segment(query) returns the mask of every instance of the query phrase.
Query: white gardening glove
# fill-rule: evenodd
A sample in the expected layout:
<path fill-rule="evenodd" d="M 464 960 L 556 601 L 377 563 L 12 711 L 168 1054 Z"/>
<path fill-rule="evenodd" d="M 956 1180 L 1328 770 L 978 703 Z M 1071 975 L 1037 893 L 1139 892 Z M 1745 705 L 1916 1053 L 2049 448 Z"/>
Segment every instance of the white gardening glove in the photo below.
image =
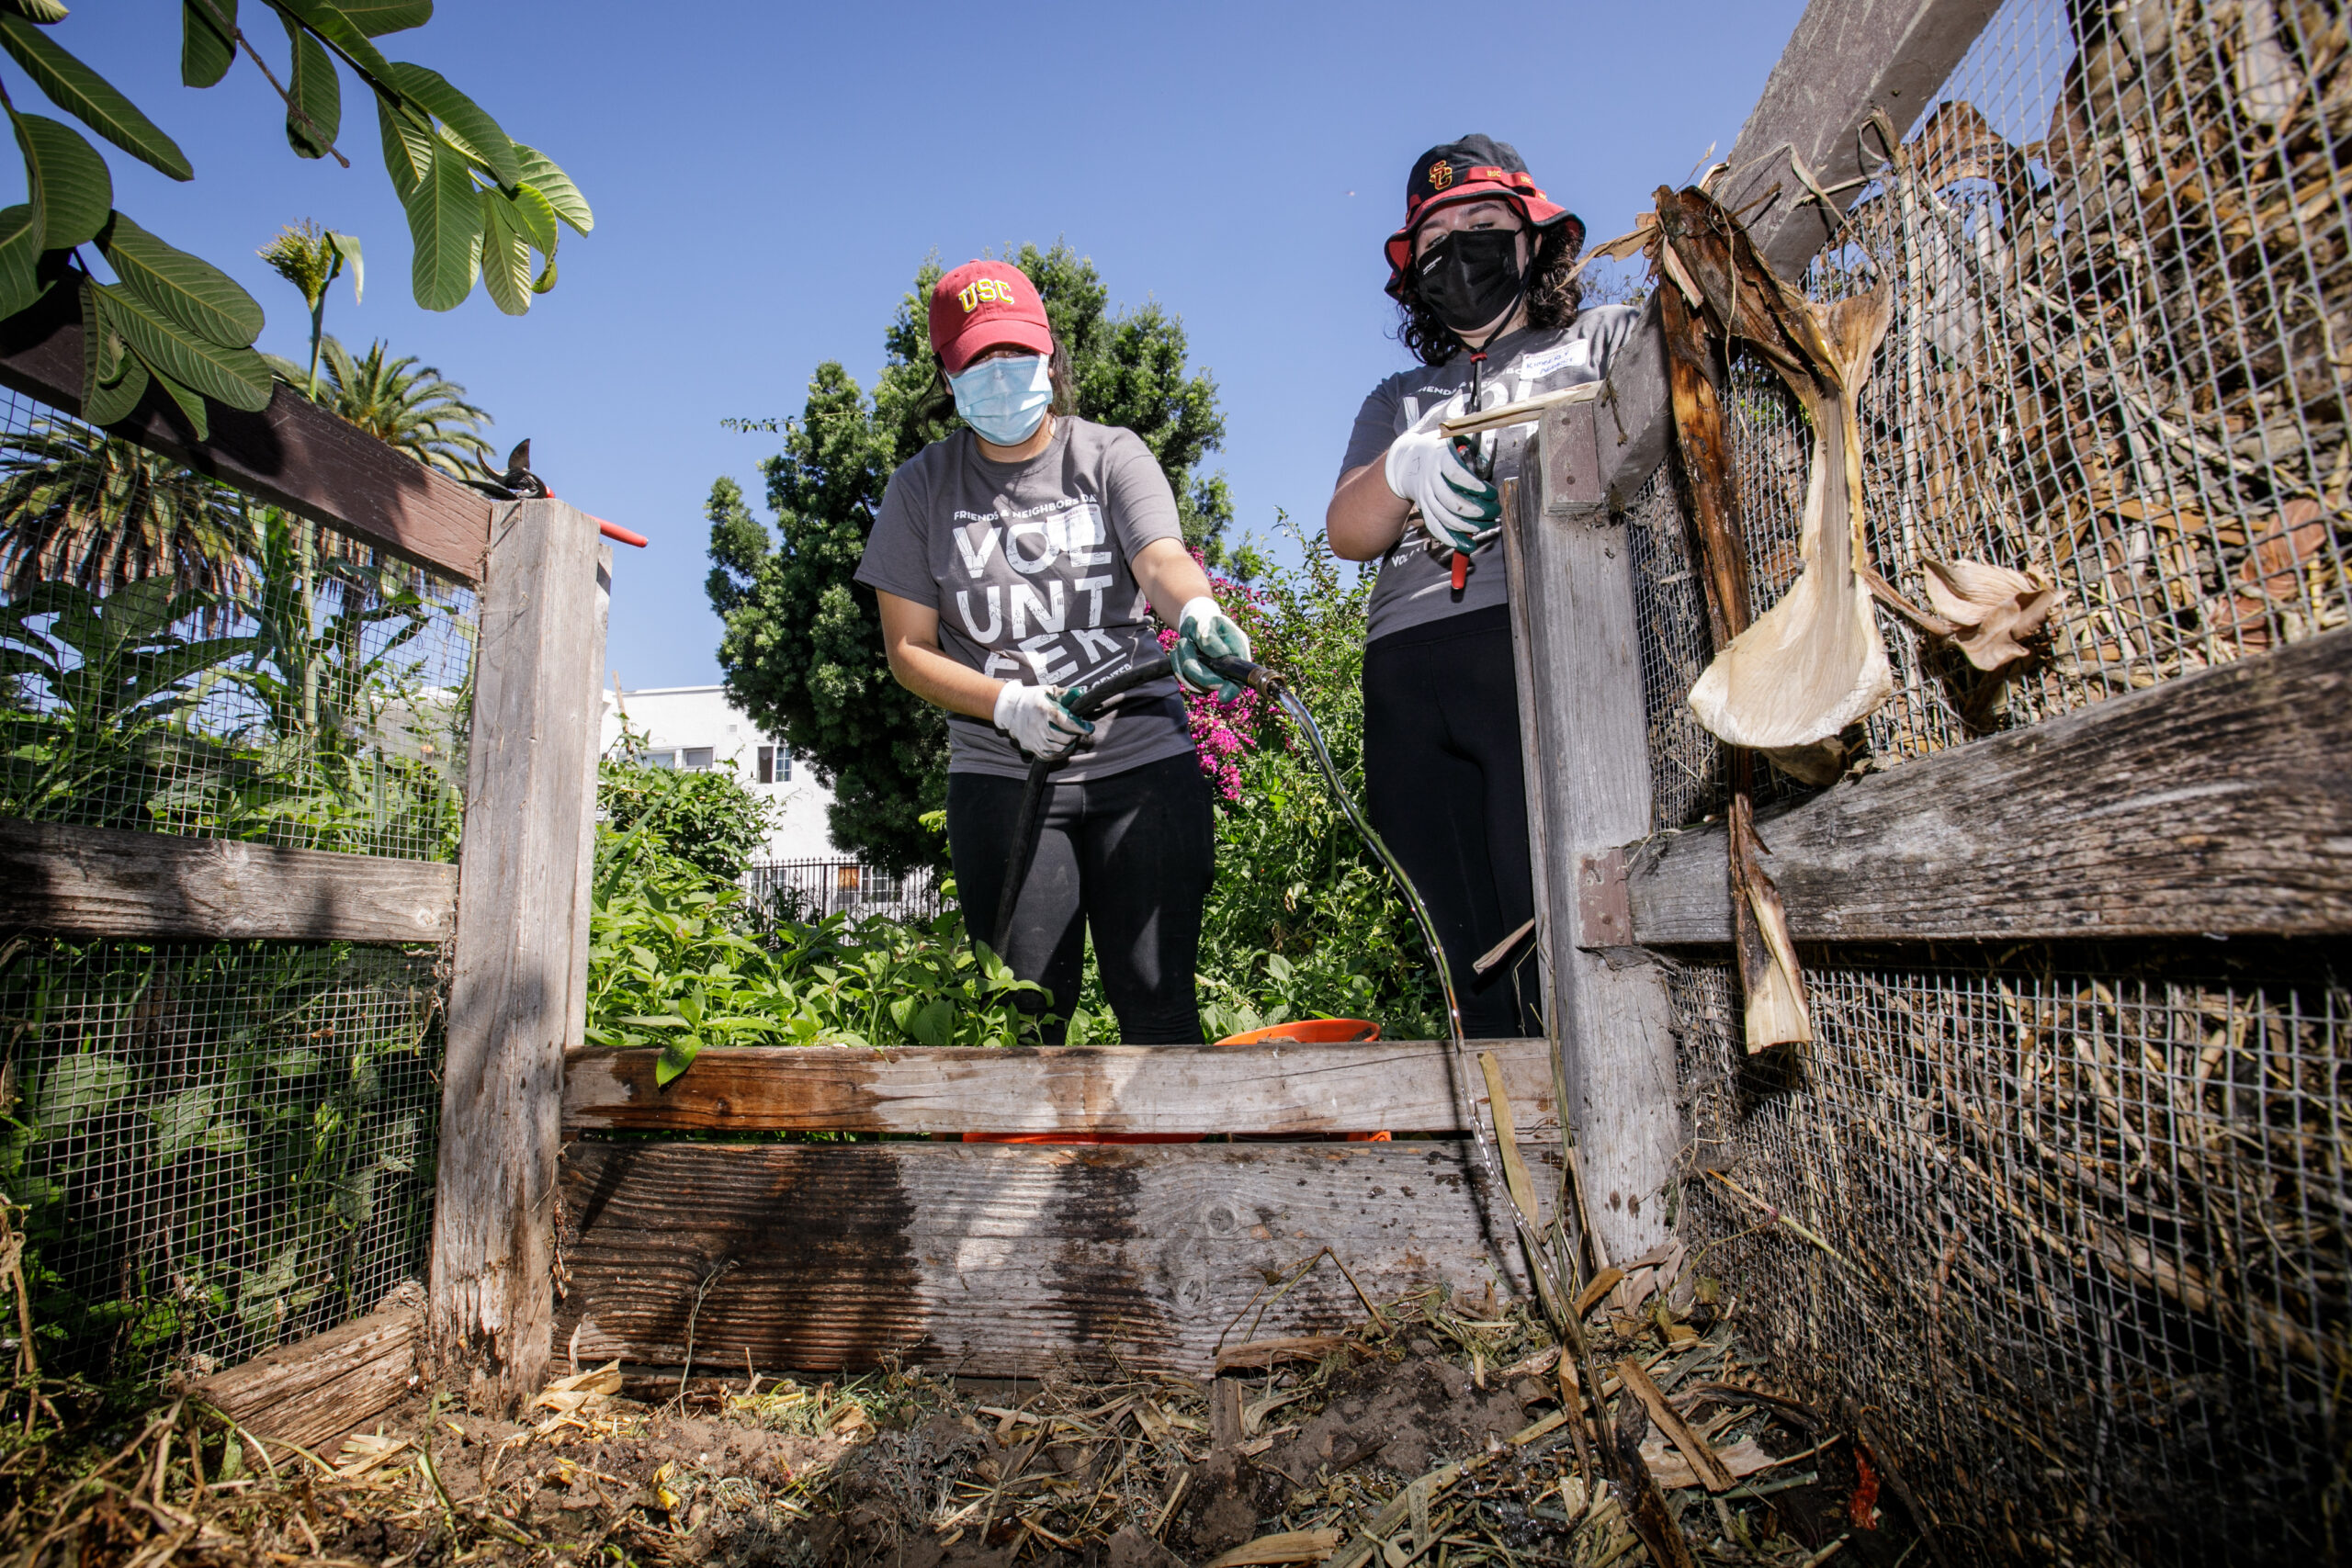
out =
<path fill-rule="evenodd" d="M 1449 437 L 1439 426 L 1457 412 L 1458 397 L 1432 407 L 1411 429 L 1396 438 L 1385 456 L 1385 476 L 1392 493 L 1418 507 L 1424 528 L 1434 537 L 1464 554 L 1475 548 L 1473 536 L 1499 518 L 1499 496 L 1495 485 L 1478 476 L 1470 464 L 1477 447 L 1470 438 Z"/>
<path fill-rule="evenodd" d="M 1064 688 L 1007 682 L 1001 687 L 992 713 L 994 721 L 1029 756 L 1050 761 L 1063 757 L 1075 746 L 1080 736 L 1093 732 L 1093 722 L 1072 716 L 1065 705 L 1069 695 Z"/>
<path fill-rule="evenodd" d="M 1185 603 L 1179 615 L 1179 641 L 1174 651 L 1173 666 L 1180 682 L 1192 691 L 1212 693 L 1228 703 L 1240 698 L 1243 687 L 1217 672 L 1205 661 L 1209 658 L 1250 660 L 1252 649 L 1244 632 L 1222 612 L 1214 599 L 1203 594 Z"/>

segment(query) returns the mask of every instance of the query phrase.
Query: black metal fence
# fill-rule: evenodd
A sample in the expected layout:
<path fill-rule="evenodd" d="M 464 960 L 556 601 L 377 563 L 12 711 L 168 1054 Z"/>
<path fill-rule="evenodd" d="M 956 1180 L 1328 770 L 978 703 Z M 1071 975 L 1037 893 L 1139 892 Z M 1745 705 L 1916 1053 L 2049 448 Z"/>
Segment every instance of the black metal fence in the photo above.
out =
<path fill-rule="evenodd" d="M 912 922 L 933 919 L 945 909 L 938 874 L 926 867 L 898 874 L 865 866 L 854 859 L 822 858 L 753 862 L 746 866 L 742 880 L 763 919 L 774 922 L 815 921 L 836 914 L 857 918 L 875 916 Z"/>

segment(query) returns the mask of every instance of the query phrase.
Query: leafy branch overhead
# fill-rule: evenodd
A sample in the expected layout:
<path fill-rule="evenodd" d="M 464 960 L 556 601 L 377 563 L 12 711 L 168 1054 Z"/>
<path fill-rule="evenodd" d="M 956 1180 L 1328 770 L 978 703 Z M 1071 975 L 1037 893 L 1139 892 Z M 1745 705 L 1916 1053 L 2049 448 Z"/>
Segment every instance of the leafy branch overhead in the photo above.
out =
<path fill-rule="evenodd" d="M 341 72 L 349 71 L 374 96 L 386 169 L 407 213 L 414 243 L 412 288 L 420 306 L 444 311 L 465 301 L 479 278 L 501 310 L 518 315 L 554 284 L 560 227 L 588 232 L 594 215 L 575 185 L 547 155 L 512 140 L 489 113 L 432 69 L 386 58 L 374 39 L 429 21 L 432 0 L 259 0 L 287 38 L 287 65 L 276 71 L 239 23 L 239 0 L 181 0 L 182 81 L 194 88 L 217 85 L 243 52 L 287 103 L 286 137 L 298 156 L 348 161 L 336 145 L 342 128 Z M 25 161 L 29 201 L 0 211 L 0 319 L 18 313 L 60 286 L 78 290 L 85 333 L 84 417 L 101 425 L 126 418 L 153 386 L 170 397 L 200 440 L 209 437 L 208 400 L 251 412 L 267 406 L 273 376 L 254 345 L 264 321 L 262 308 L 228 274 L 154 236 L 115 208 L 107 162 L 74 125 L 22 109 L 0 75 L 0 98 Z M 105 141 L 178 181 L 195 174 L 180 147 L 114 86 L 56 41 L 48 30 L 69 14 L 57 0 L 0 0 L 0 48 L 56 107 Z M 92 273 L 80 248 L 94 243 L 114 276 L 107 283 Z"/>

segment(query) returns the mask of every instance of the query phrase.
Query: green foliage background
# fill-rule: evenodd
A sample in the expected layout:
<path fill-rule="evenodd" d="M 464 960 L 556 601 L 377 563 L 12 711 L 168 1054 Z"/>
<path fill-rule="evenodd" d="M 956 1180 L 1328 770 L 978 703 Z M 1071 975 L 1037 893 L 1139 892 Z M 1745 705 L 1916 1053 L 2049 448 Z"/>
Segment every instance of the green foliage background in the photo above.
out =
<path fill-rule="evenodd" d="M 885 664 L 874 592 L 851 581 L 891 472 L 956 424 L 933 394 L 937 361 L 927 342 L 927 298 L 942 270 L 935 258 L 924 263 L 885 335 L 885 366 L 869 398 L 838 361 L 822 364 L 811 379 L 803 413 L 783 426 L 784 451 L 763 463 L 774 531 L 755 518 L 733 479 L 718 479 L 710 494 L 710 602 L 727 624 L 719 655 L 729 695 L 763 730 L 782 737 L 835 794 L 829 822 L 834 842 L 863 859 L 895 870 L 944 860 L 944 838 L 920 820 L 944 806 L 947 741 L 944 716 L 897 684 Z M 1200 476 L 1196 468 L 1225 434 L 1212 379 L 1188 367 L 1182 323 L 1154 302 L 1110 315 L 1108 292 L 1092 265 L 1059 243 L 1046 251 L 1025 245 L 1011 259 L 1035 283 L 1069 365 L 1079 417 L 1132 429 L 1155 454 L 1175 490 L 1188 539 L 1219 559 L 1232 506 L 1222 476 Z"/>

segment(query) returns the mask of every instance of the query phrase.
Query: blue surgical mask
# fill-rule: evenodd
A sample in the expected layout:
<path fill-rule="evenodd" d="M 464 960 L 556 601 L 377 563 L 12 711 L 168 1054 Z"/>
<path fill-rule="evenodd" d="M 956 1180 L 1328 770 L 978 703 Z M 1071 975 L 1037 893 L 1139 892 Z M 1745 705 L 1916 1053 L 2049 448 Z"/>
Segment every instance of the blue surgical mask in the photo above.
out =
<path fill-rule="evenodd" d="M 1001 446 L 1016 446 L 1029 438 L 1043 422 L 1052 398 L 1047 357 L 1032 355 L 1003 357 L 978 362 L 948 378 L 958 412 L 982 439 Z"/>

